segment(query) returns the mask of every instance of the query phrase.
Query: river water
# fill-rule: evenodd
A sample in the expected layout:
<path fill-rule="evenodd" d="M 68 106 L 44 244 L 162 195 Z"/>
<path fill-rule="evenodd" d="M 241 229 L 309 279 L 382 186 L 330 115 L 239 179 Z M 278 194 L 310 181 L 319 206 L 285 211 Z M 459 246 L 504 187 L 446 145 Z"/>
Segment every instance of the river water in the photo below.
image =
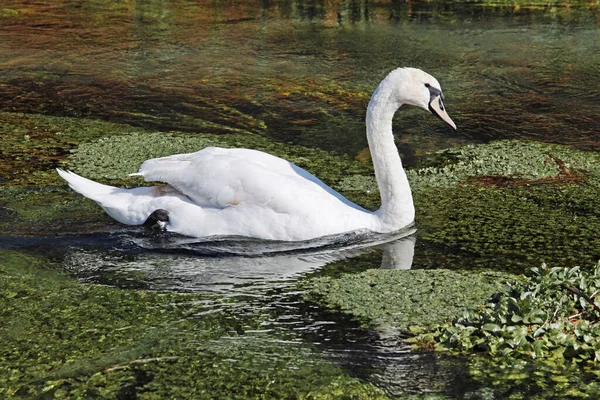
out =
<path fill-rule="evenodd" d="M 245 133 L 356 157 L 366 146 L 363 123 L 366 103 L 375 86 L 391 69 L 400 66 L 420 67 L 438 78 L 446 96 L 446 107 L 459 128 L 455 133 L 419 110 L 404 110 L 394 126 L 398 146 L 409 167 L 422 153 L 459 144 L 516 138 L 571 145 L 584 150 L 600 149 L 600 8 L 596 2 L 477 1 L 473 2 L 333 1 L 84 1 L 3 1 L 0 6 L 0 110 L 102 120 L 162 131 Z M 411 352 L 397 340 L 380 337 L 347 318 L 301 301 L 293 286 L 297 279 L 330 264 L 344 271 L 356 264 L 370 267 L 411 268 L 412 257 L 396 258 L 389 253 L 413 254 L 414 240 L 401 239 L 387 246 L 354 247 L 354 237 L 319 249 L 272 248 L 240 241 L 195 245 L 192 252 L 147 252 L 148 241 L 116 231 L 60 237 L 2 236 L 11 247 L 38 248 L 61 260 L 65 269 L 84 284 L 97 283 L 128 289 L 211 293 L 234 298 L 230 306 L 243 313 L 255 307 L 271 317 L 263 323 L 265 330 L 281 330 L 317 347 L 324 357 L 340 364 L 349 374 L 373 383 L 393 396 L 429 393 L 452 397 L 482 397 L 486 389 L 460 369 L 465 360 Z M 55 160 L 31 160 L 39 168 L 51 168 L 67 151 L 62 149 Z M 247 250 L 272 253 L 261 258 Z"/>

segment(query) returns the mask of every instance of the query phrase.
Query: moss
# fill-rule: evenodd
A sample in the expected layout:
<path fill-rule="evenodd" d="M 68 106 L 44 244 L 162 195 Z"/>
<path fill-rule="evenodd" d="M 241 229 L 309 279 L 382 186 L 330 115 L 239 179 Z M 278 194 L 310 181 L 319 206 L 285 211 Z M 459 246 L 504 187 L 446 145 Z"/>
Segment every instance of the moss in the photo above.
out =
<path fill-rule="evenodd" d="M 130 397 L 147 398 L 252 398 L 277 397 L 314 398 L 386 398 L 381 391 L 346 375 L 337 367 L 324 360 L 311 348 L 300 343 L 292 343 L 266 333 L 239 333 L 260 329 L 262 319 L 260 313 L 239 315 L 224 302 L 215 296 L 123 290 L 102 286 L 79 284 L 49 264 L 27 254 L 0 249 L 0 385 L 0 396 L 34 398 L 45 396 L 81 398 L 93 397 L 106 398 Z M 220 313 L 208 312 L 216 306 L 220 308 Z"/>
<path fill-rule="evenodd" d="M 348 274 L 336 279 L 328 277 L 313 278 L 302 285 L 309 290 L 308 298 L 318 302 L 351 314 L 366 324 L 406 330 L 413 325 L 424 325 L 439 324 L 459 315 L 467 307 L 473 307 L 484 302 L 492 294 L 500 289 L 499 281 L 506 275 L 496 274 L 476 274 L 442 270 L 427 271 L 423 270 L 368 270 L 358 274 Z"/>

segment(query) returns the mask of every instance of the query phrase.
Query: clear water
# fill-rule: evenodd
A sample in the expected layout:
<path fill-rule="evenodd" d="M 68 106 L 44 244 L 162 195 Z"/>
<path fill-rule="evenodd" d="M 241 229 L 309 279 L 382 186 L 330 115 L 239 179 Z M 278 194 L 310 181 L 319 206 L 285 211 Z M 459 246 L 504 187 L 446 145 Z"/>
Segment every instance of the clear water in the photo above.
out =
<path fill-rule="evenodd" d="M 439 78 L 446 95 L 446 106 L 460 129 L 455 133 L 418 110 L 405 110 L 395 126 L 396 140 L 409 163 L 421 153 L 459 143 L 482 142 L 502 138 L 524 138 L 572 145 L 581 149 L 598 150 L 600 141 L 600 9 L 595 2 L 556 3 L 432 2 L 371 2 L 279 1 L 245 2 L 179 1 L 3 1 L 0 10 L 0 110 L 106 120 L 162 130 L 227 133 L 241 131 L 356 156 L 366 145 L 363 123 L 365 105 L 375 85 L 393 67 L 415 65 Z M 356 264 L 376 268 L 410 268 L 415 241 L 403 238 L 386 245 L 362 247 L 349 242 L 326 243 L 317 249 L 268 248 L 268 256 L 259 256 L 269 244 L 239 241 L 213 244 L 162 243 L 163 251 L 148 250 L 146 239 L 117 231 L 68 236 L 28 237 L 4 235 L 2 244 L 36 250 L 60 261 L 82 283 L 101 283 L 124 288 L 213 293 L 233 298 L 226 306 L 242 313 L 260 309 L 272 317 L 264 322 L 264 331 L 279 330 L 317 346 L 324 356 L 341 364 L 349 373 L 378 385 L 391 394 L 434 393 L 455 397 L 476 396 L 481 388 L 459 368 L 464 360 L 411 352 L 398 340 L 379 336 L 344 317 L 302 302 L 293 285 L 299 278 L 330 271 L 352 270 Z M 223 304 L 206 304 L 210 312 L 223 312 Z"/>

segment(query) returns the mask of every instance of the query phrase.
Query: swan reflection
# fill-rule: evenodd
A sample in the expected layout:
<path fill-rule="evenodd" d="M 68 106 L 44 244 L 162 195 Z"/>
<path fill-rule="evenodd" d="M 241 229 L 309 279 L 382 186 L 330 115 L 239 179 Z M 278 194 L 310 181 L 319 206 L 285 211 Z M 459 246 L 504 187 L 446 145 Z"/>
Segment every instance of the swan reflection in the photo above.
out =
<path fill-rule="evenodd" d="M 139 287 L 158 290 L 199 291 L 216 292 L 222 294 L 248 293 L 278 286 L 331 263 L 347 260 L 369 253 L 382 252 L 381 268 L 392 269 L 410 269 L 413 260 L 415 241 L 414 228 L 391 235 L 380 235 L 364 232 L 332 236 L 321 240 L 295 243 L 259 241 L 251 239 L 237 238 L 201 241 L 169 235 L 162 238 L 143 236 L 127 235 L 123 239 L 144 250 L 137 252 L 76 247 L 66 255 L 64 266 L 83 281 L 129 287 Z"/>

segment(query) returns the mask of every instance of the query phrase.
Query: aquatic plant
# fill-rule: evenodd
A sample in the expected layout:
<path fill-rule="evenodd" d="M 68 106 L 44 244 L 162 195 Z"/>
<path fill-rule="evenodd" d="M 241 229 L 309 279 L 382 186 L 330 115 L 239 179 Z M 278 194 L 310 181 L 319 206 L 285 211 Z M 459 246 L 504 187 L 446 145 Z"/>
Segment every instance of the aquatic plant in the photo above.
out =
<path fill-rule="evenodd" d="M 466 273 L 447 270 L 397 270 L 372 269 L 356 274 L 346 274 L 337 278 L 327 277 L 312 278 L 301 285 L 308 290 L 306 298 L 334 309 L 349 313 L 366 325 L 403 330 L 408 332 L 411 326 L 425 326 L 442 323 L 459 315 L 467 307 L 473 307 L 484 302 L 487 297 L 499 290 L 501 279 L 508 276 L 500 273 Z"/>
<path fill-rule="evenodd" d="M 583 368 L 579 365 L 561 362 L 557 360 L 545 362 L 539 360 L 523 359 L 511 357 L 491 357 L 484 355 L 471 354 L 468 358 L 466 364 L 466 373 L 482 388 L 471 394 L 470 398 L 493 399 L 500 398 L 523 399 L 585 399 L 596 398 L 600 390 L 600 384 L 598 380 L 598 372 L 594 364 Z"/>
<path fill-rule="evenodd" d="M 382 391 L 347 375 L 337 366 L 325 360 L 311 347 L 264 330 L 261 325 L 264 320 L 260 313 L 238 312 L 233 304 L 217 296 L 198 294 L 162 293 L 139 290 L 124 290 L 98 285 L 82 285 L 70 277 L 57 265 L 17 251 L 0 248 L 0 398 L 131 398 L 150 399 L 170 397 L 185 398 L 314 398 L 323 399 L 346 398 L 388 398 Z"/>
<path fill-rule="evenodd" d="M 600 363 L 600 329 L 597 324 L 600 320 L 600 301 L 595 299 L 600 292 L 600 262 L 591 269 L 548 267 L 544 264 L 539 268 L 532 268 L 530 277 L 507 283 L 505 288 L 491 297 L 485 305 L 465 310 L 462 316 L 449 323 L 443 324 L 432 332 L 416 336 L 410 341 L 417 344 L 435 344 L 438 349 L 447 348 L 462 352 L 485 352 L 493 356 L 508 356 L 516 358 L 526 358 L 567 361 L 578 363 Z"/>
<path fill-rule="evenodd" d="M 543 261 L 567 267 L 596 262 L 600 257 L 600 240 L 594 232 L 600 230 L 600 216 L 597 194 L 600 189 L 600 173 L 597 153 L 580 151 L 564 146 L 518 141 L 502 141 L 486 144 L 473 145 L 437 152 L 423 161 L 421 166 L 409 171 L 417 213 L 416 220 L 419 227 L 419 237 L 430 244 L 450 249 L 442 264 L 445 268 L 496 269 L 521 273 L 531 266 Z M 421 253 L 415 261 L 415 265 L 430 268 L 429 255 Z"/>
<path fill-rule="evenodd" d="M 186 135 L 178 133 L 151 132 L 145 131 L 106 137 L 82 143 L 73 149 L 65 167 L 80 173 L 91 179 L 110 179 L 112 184 L 139 184 L 140 181 L 131 179 L 128 174 L 137 171 L 142 162 L 147 159 L 180 153 L 194 152 L 208 146 L 233 147 L 242 147 L 260 150 L 282 157 L 314 173 L 326 182 L 337 182 L 343 175 L 366 173 L 371 167 L 355 161 L 348 157 L 336 155 L 322 150 L 275 142 L 263 137 L 244 135 L 222 135 L 206 134 Z"/>
<path fill-rule="evenodd" d="M 600 186 L 597 178 L 589 178 L 581 182 L 570 182 L 566 184 L 536 184 L 499 187 L 493 186 L 467 185 L 446 189 L 442 192 L 433 189 L 419 190 L 414 192 L 415 202 L 421 206 L 416 210 L 420 237 L 429 243 L 451 249 L 445 262 L 448 268 L 493 269 L 522 273 L 530 267 L 543 261 L 548 263 L 570 267 L 580 264 L 592 264 L 600 258 L 600 238 L 595 234 L 600 228 L 600 218 L 597 195 Z M 430 263 L 424 254 L 424 258 L 417 258 L 414 263 L 427 267 Z"/>
<path fill-rule="evenodd" d="M 541 182 L 545 179 L 562 175 L 571 175 L 585 173 L 600 173 L 600 155 L 596 153 L 580 151 L 566 146 L 519 140 L 500 140 L 485 144 L 471 144 L 466 146 L 438 151 L 422 161 L 423 166 L 409 170 L 407 174 L 413 186 L 417 188 L 423 186 L 432 187 L 453 187 L 467 182 L 472 178 L 495 177 L 504 177 L 496 181 L 501 184 L 516 183 L 523 184 Z M 480 178 L 479 182 L 486 182 Z"/>

